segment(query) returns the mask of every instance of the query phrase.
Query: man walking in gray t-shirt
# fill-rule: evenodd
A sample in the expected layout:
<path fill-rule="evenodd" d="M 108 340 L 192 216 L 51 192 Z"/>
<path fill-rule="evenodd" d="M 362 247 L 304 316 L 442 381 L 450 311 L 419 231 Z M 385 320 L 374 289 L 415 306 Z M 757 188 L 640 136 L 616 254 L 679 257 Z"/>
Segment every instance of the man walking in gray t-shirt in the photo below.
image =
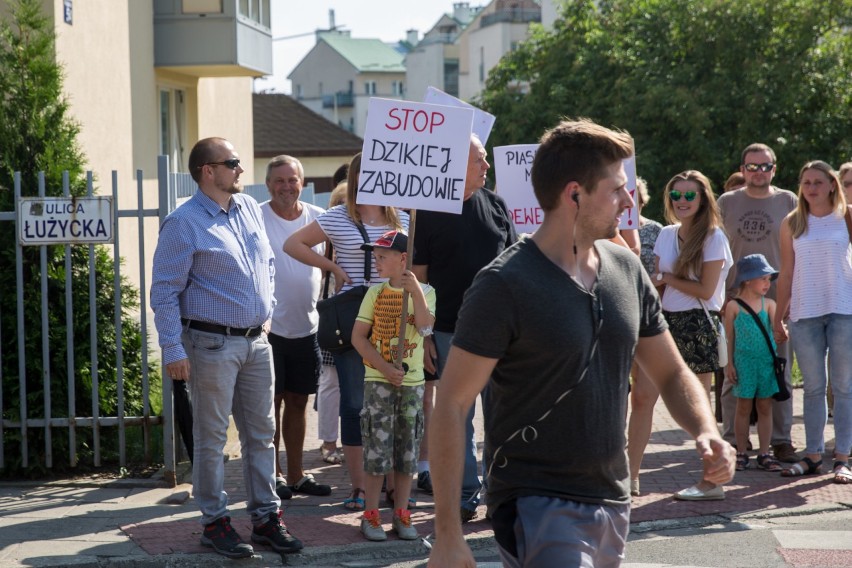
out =
<path fill-rule="evenodd" d="M 695 438 L 705 480 L 719 485 L 734 476 L 734 449 L 720 437 L 705 392 L 679 354 L 662 315 L 659 297 L 635 253 L 605 240 L 615 236 L 622 213 L 632 205 L 622 161 L 634 154 L 631 136 L 582 120 L 564 121 L 545 134 L 534 159 L 531 176 L 535 194 L 544 213 L 544 222 L 532 237 L 520 240 L 479 272 L 464 297 L 430 427 L 436 537 L 428 566 L 475 568 L 475 561 L 464 539 L 459 515 L 465 426 L 468 411 L 485 385 L 490 383 L 485 428 L 488 463 L 488 506 L 503 566 L 617 566 L 623 561 L 629 522 L 630 499 L 625 437 L 628 378 L 633 357 L 655 384 L 675 420 Z"/>
<path fill-rule="evenodd" d="M 742 188 L 723 194 L 718 201 L 735 262 L 749 254 L 762 253 L 774 270 L 780 270 L 780 250 L 779 231 L 782 219 L 797 206 L 797 198 L 794 193 L 770 185 L 777 168 L 775 153 L 768 145 L 754 143 L 743 149 L 740 169 L 745 178 L 746 185 Z M 786 401 L 773 401 L 773 427 L 771 442 L 776 460 L 794 464 L 799 459 L 791 442 L 793 408 L 792 397 Z M 731 393 L 733 385 L 726 379 L 722 389 L 723 436 L 728 442 L 734 443 L 734 422 L 736 399 Z M 788 341 L 778 346 L 779 356 L 786 358 L 790 363 L 787 367 L 786 378 L 788 389 L 792 394 L 790 373 L 792 366 L 792 344 Z M 728 301 L 735 296 L 736 267 L 729 272 L 726 285 Z M 776 289 L 774 281 L 767 296 L 775 300 Z"/>

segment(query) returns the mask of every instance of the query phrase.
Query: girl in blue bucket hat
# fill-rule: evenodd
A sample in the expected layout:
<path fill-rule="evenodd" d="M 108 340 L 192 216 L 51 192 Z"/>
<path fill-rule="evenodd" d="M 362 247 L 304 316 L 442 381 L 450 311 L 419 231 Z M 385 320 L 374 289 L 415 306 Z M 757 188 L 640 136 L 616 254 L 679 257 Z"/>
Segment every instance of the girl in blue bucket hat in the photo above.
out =
<path fill-rule="evenodd" d="M 733 384 L 733 394 L 737 400 L 734 428 L 737 451 L 736 467 L 739 472 L 749 467 L 748 443 L 751 411 L 754 400 L 758 417 L 757 425 L 759 444 L 757 459 L 757 468 L 778 473 L 782 468 L 780 464 L 769 452 L 772 424 L 772 395 L 778 392 L 774 366 L 775 343 L 771 336 L 771 324 L 777 306 L 772 299 L 766 297 L 772 282 L 779 275 L 762 254 L 750 254 L 737 261 L 737 276 L 735 285 L 738 289 L 735 301 L 729 302 L 725 311 L 725 323 L 730 359 L 725 369 L 726 378 Z M 743 304 L 747 305 L 758 317 L 772 344 L 772 352 L 768 347 L 764 333 Z"/>

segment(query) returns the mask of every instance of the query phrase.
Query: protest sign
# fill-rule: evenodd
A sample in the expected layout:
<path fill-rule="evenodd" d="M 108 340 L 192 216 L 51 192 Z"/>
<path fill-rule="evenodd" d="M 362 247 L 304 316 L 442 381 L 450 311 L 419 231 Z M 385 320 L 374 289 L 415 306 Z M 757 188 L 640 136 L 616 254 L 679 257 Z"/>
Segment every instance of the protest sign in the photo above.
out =
<path fill-rule="evenodd" d="M 624 169 L 627 176 L 627 189 L 634 202 L 637 206 L 627 209 L 623 214 L 619 226 L 619 230 L 630 229 L 640 229 L 637 196 L 637 177 L 635 155 L 623 160 Z"/>
<path fill-rule="evenodd" d="M 518 233 L 533 233 L 543 221 L 543 213 L 533 192 L 530 176 L 532 162 L 539 144 L 519 144 L 521 145 L 502 146 L 493 148 L 493 160 L 495 169 L 496 185 L 497 192 L 504 200 L 508 208 L 509 214 Z"/>
<path fill-rule="evenodd" d="M 479 138 L 483 145 L 485 145 L 493 127 L 496 117 L 470 104 L 444 92 L 434 87 L 429 86 L 422 102 L 434 104 L 473 109 L 474 113 L 472 131 Z"/>
<path fill-rule="evenodd" d="M 469 109 L 371 97 L 369 104 L 356 203 L 456 213 L 461 213 L 469 152 L 473 111 Z"/>

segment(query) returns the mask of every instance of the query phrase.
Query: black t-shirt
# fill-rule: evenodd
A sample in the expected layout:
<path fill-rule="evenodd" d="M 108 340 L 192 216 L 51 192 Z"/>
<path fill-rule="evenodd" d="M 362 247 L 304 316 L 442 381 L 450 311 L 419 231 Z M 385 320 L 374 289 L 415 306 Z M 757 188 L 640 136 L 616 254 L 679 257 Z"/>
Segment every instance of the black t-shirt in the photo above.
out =
<path fill-rule="evenodd" d="M 455 346 L 475 355 L 498 360 L 489 383 L 485 431 L 485 451 L 492 466 L 488 481 L 488 506 L 493 511 L 502 503 L 524 496 L 548 496 L 593 503 L 629 503 L 629 476 L 625 451 L 625 410 L 627 403 L 628 377 L 638 337 L 656 336 L 667 328 L 656 291 L 635 253 L 603 240 L 595 244 L 601 260 L 596 284 L 590 293 L 544 255 L 532 239 L 523 239 L 480 272 L 464 299 L 453 341 Z M 587 376 L 579 380 L 588 363 Z"/>
<path fill-rule="evenodd" d="M 437 296 L 437 310 L 434 330 L 453 333 L 464 295 L 479 270 L 488 264 L 518 239 L 504 200 L 492 191 L 482 188 L 465 201 L 460 215 L 440 212 L 418 211 L 415 225 L 413 265 L 428 265 L 428 283 L 435 288 Z"/>

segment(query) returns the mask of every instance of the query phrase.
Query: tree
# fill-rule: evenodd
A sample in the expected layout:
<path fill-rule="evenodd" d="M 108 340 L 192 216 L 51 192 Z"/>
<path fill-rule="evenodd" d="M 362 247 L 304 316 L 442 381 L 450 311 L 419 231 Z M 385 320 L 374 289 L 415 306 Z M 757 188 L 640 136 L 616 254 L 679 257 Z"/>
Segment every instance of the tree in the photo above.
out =
<path fill-rule="evenodd" d="M 550 33 L 539 27 L 530 39 L 505 58 L 491 73 L 479 104 L 498 117 L 491 140 L 494 145 L 532 142 L 564 116 L 582 116 L 629 131 L 636 140 L 638 173 L 647 179 L 652 190 L 658 192 L 673 175 L 685 169 L 699 169 L 719 185 L 739 166 L 741 149 L 753 142 L 767 142 L 778 154 L 779 172 L 775 184 L 795 189 L 799 167 L 810 159 L 821 158 L 835 165 L 852 157 L 852 75 L 848 72 L 852 58 L 852 0 L 779 0 L 771 3 L 758 0 L 615 0 L 605 1 L 577 0 L 564 2 L 562 16 Z"/>
<path fill-rule="evenodd" d="M 53 28 L 42 13 L 40 0 L 16 0 L 12 5 L 10 21 L 0 23 L 0 131 L 0 212 L 14 209 L 13 171 L 21 171 L 23 196 L 37 195 L 37 172 L 44 171 L 47 196 L 62 196 L 62 171 L 69 171 L 72 196 L 85 194 L 84 158 L 76 140 L 80 127 L 69 116 L 67 102 L 62 92 L 62 70 L 55 60 Z M 3 339 L 2 363 L 3 419 L 43 418 L 40 287 L 41 275 L 38 247 L 23 248 L 24 280 L 24 301 L 27 416 L 22 417 L 18 407 L 19 381 L 17 341 L 15 256 L 17 239 L 12 223 L 0 223 L 0 285 L 0 335 Z M 67 393 L 64 246 L 47 247 L 51 399 L 53 417 L 66 416 L 69 397 L 75 397 L 78 416 L 91 415 L 90 323 L 88 316 L 88 247 L 71 246 L 73 322 L 76 392 Z M 99 394 L 101 415 L 115 415 L 117 400 L 114 306 L 113 299 L 113 264 L 108 248 L 99 245 L 95 249 L 95 279 L 99 361 Z M 121 293 L 122 329 L 125 381 L 125 414 L 132 415 L 142 413 L 141 376 L 141 328 L 130 312 L 138 308 L 138 291 L 122 279 Z M 28 471 L 21 470 L 19 430 L 4 429 L 7 475 L 44 473 L 44 431 L 35 427 L 27 432 L 30 461 Z M 64 435 L 53 435 L 54 469 L 59 471 L 68 466 L 68 438 Z M 77 454 L 85 464 L 92 438 L 79 428 Z M 117 450 L 117 437 L 103 436 L 102 452 L 107 461 Z M 152 386 L 160 383 L 152 374 Z"/>

